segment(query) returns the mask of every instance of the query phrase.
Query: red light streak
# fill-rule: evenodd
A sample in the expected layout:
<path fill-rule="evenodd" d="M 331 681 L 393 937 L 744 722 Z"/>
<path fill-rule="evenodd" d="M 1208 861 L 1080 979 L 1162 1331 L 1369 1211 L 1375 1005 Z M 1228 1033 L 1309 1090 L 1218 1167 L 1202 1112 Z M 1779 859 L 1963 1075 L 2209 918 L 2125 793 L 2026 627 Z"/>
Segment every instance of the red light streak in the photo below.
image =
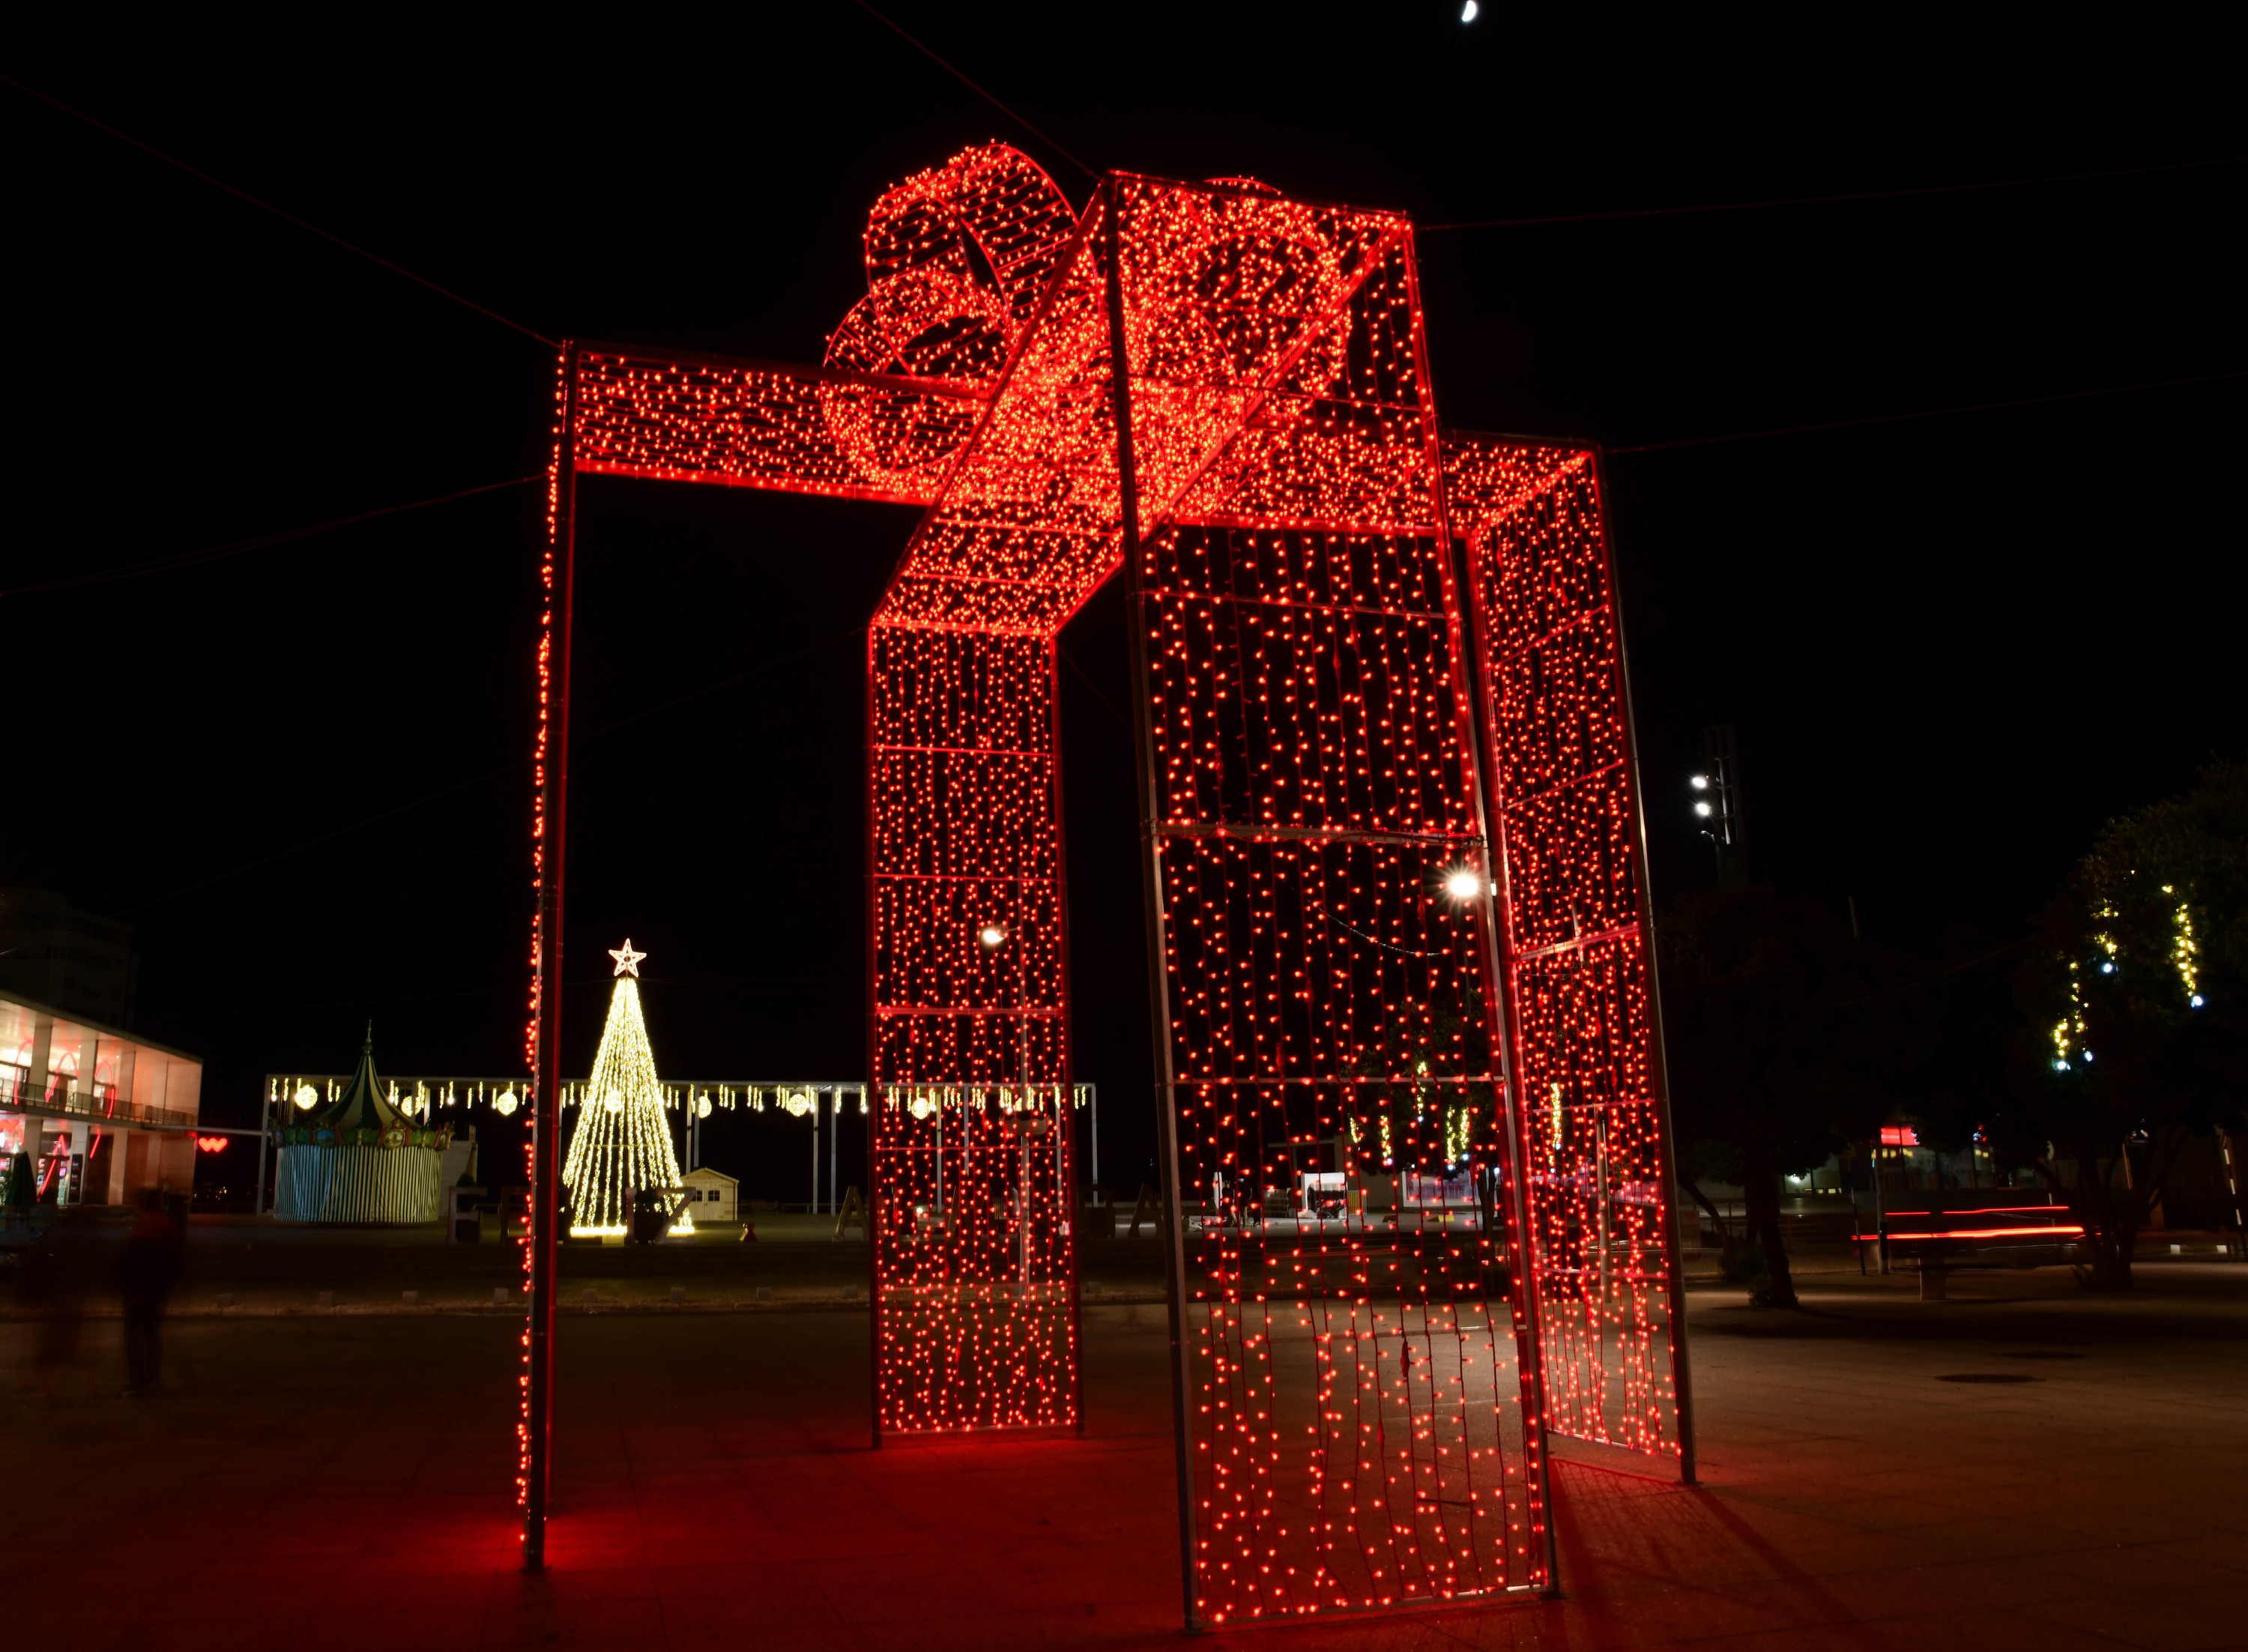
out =
<path fill-rule="evenodd" d="M 1929 1217 L 1936 1216 L 1951 1217 L 1986 1214 L 2011 1214 L 2018 1212 L 2064 1210 L 2069 1207 L 2060 1204 L 1989 1207 L 1936 1211 L 1889 1210 L 1887 1214 L 1888 1217 Z"/>
<path fill-rule="evenodd" d="M 1892 1244 L 1909 1242 L 2030 1236 L 2057 1237 L 2071 1235 L 2081 1236 L 2085 1230 L 2081 1226 L 2072 1224 L 2050 1224 L 2042 1226 L 1943 1230 L 1944 1231 L 1853 1235 L 1854 1241 L 1874 1241 L 1885 1237 Z"/>

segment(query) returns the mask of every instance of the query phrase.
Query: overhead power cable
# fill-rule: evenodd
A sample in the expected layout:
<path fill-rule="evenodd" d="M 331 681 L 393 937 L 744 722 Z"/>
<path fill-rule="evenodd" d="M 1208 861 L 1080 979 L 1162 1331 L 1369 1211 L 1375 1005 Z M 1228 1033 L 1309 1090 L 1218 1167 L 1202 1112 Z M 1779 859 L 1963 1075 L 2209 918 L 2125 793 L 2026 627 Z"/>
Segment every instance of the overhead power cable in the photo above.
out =
<path fill-rule="evenodd" d="M 1648 443 L 1606 448 L 1608 455 L 1635 454 L 1960 415 L 2154 390 L 2222 382 L 2248 376 L 2248 369 L 2217 374 L 1950 407 Z"/>
<path fill-rule="evenodd" d="M 512 982 L 503 985 L 455 991 L 381 997 L 348 997 L 319 1001 L 249 1005 L 223 1005 L 173 1011 L 182 1018 L 290 1013 L 342 1007 L 378 1007 L 403 1004 L 454 1001 L 504 995 L 521 996 L 523 984 Z M 648 984 L 693 987 L 726 986 L 777 992 L 806 991 L 860 979 L 855 976 L 750 976 L 650 977 L 640 977 Z M 578 991 L 609 986 L 613 977 L 590 975 L 564 982 L 565 989 Z"/>
<path fill-rule="evenodd" d="M 503 776 L 524 771 L 531 762 L 527 757 L 475 774 L 375 814 L 356 819 L 348 824 L 188 884 L 118 909 L 120 917 L 222 882 L 440 800 Z M 824 638 L 792 653 L 764 661 L 744 671 L 586 731 L 582 738 L 595 739 L 764 673 L 805 658 L 847 638 L 863 635 L 863 627 L 853 627 L 849 631 Z"/>
<path fill-rule="evenodd" d="M 1067 161 L 1087 178 L 1097 182 L 1101 175 L 1076 158 L 1073 154 L 1027 120 L 865 0 L 855 0 L 860 7 L 1032 135 Z"/>
<path fill-rule="evenodd" d="M 235 556 L 353 524 L 544 480 L 543 473 L 493 483 L 428 499 L 386 507 L 349 517 L 187 552 L 180 552 L 99 572 L 0 591 L 0 599 L 110 582 L 181 569 Z"/>
<path fill-rule="evenodd" d="M 76 109 L 46 93 L 1 73 L 0 81 L 96 129 L 410 281 L 553 349 L 561 348 L 557 342 L 517 322 L 353 243 Z"/>
<path fill-rule="evenodd" d="M 357 818 L 349 824 L 165 893 L 118 909 L 120 917 L 204 888 L 349 834 L 465 790 L 506 773 L 528 767 L 528 757 L 472 776 L 435 792 L 369 816 Z"/>
<path fill-rule="evenodd" d="M 1488 229 L 1517 228 L 1844 203 L 2020 188 L 2142 175 L 2240 164 L 2247 156 L 2232 156 L 2038 177 L 1903 188 L 1882 190 L 1752 201 L 1415 225 L 1416 234 Z"/>
<path fill-rule="evenodd" d="M 1977 956 L 1948 966 L 1916 980 L 1836 1003 L 1829 1007 L 1835 1009 L 1855 1006 L 1908 992 L 1994 960 L 2038 939 L 2033 934 L 2020 937 Z"/>
<path fill-rule="evenodd" d="M 1057 642 L 1057 652 L 1068 665 L 1106 711 L 1129 734 L 1133 731 L 1133 724 L 1115 707 L 1068 652 Z"/>

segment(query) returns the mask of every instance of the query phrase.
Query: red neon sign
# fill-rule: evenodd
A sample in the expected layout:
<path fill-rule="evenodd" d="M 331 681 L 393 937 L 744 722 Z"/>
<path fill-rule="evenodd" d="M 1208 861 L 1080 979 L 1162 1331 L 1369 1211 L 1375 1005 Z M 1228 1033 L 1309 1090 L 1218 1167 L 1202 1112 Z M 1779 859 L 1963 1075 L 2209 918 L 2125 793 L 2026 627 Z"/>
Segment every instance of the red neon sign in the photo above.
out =
<path fill-rule="evenodd" d="M 1879 1144 L 1887 1147 L 1916 1147 L 1920 1145 L 1915 1128 L 1908 1126 L 1882 1126 L 1879 1132 Z"/>
<path fill-rule="evenodd" d="M 229 1146 L 229 1138 L 223 1135 L 199 1135 L 195 1139 L 197 1150 L 206 1153 L 216 1153 L 223 1150 Z"/>

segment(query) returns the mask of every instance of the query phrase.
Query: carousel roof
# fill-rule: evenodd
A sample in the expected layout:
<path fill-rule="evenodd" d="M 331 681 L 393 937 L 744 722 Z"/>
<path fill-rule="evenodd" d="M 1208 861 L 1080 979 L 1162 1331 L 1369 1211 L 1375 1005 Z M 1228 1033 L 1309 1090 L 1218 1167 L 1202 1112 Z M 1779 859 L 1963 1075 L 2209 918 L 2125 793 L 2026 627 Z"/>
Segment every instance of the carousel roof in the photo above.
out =
<path fill-rule="evenodd" d="M 401 1114 L 383 1099 L 381 1087 L 372 1057 L 372 1029 L 370 1022 L 358 1068 L 341 1094 L 318 1114 L 314 1122 L 322 1127 L 336 1130 L 367 1128 L 387 1129 L 403 1123 Z"/>

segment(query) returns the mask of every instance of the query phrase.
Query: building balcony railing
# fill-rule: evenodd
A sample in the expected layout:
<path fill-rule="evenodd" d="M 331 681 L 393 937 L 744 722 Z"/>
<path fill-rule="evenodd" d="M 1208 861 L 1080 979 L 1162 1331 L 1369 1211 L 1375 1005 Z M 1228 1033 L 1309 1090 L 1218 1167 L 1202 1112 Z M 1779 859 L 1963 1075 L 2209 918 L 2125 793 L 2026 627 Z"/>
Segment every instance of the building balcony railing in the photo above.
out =
<path fill-rule="evenodd" d="M 13 1076 L 0 1078 L 0 1110 L 46 1118 L 83 1119 L 119 1126 L 162 1129 L 190 1129 L 197 1125 L 195 1115 L 178 1110 L 137 1104 L 90 1093 L 57 1088 L 47 1090 Z"/>

